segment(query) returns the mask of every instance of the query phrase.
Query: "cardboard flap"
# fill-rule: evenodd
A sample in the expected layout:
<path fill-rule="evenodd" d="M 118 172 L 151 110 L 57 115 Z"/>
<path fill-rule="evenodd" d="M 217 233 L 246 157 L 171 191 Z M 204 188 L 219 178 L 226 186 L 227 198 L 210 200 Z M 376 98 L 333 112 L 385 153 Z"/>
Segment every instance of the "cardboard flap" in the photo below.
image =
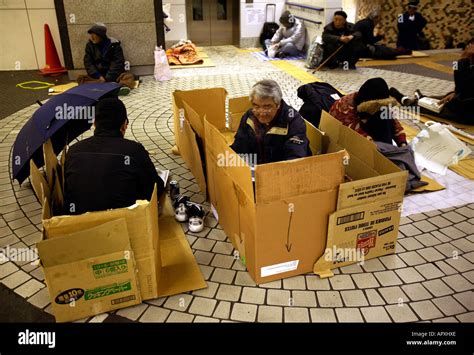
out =
<path fill-rule="evenodd" d="M 31 184 L 36 195 L 41 204 L 43 205 L 44 200 L 47 196 L 49 199 L 50 193 L 49 185 L 43 175 L 39 170 L 33 160 L 32 158 L 30 161 L 30 172 Z"/>
<path fill-rule="evenodd" d="M 183 105 L 185 110 L 186 116 L 195 132 L 196 132 L 198 136 L 205 140 L 204 130 L 203 119 L 199 115 L 192 107 L 188 105 L 186 101 L 183 101 Z"/>
<path fill-rule="evenodd" d="M 339 152 L 268 164 L 257 165 L 255 170 L 256 198 L 256 203 L 264 203 L 321 191 L 336 189 L 344 180 L 344 166 L 343 164 L 346 153 L 344 150 Z"/>
<path fill-rule="evenodd" d="M 54 152 L 52 144 L 51 139 L 48 139 L 43 145 L 43 151 L 45 166 L 46 179 L 47 179 L 50 190 L 53 190 L 54 179 L 54 175 L 58 164 L 57 156 Z"/>
<path fill-rule="evenodd" d="M 330 215 L 329 220 L 326 245 L 324 254 L 314 263 L 313 272 L 323 277 L 333 276 L 330 269 L 337 268 L 395 252 L 402 201 L 402 198 L 391 198 L 377 201 L 354 207 L 338 210 Z"/>
<path fill-rule="evenodd" d="M 338 120 L 333 117 L 327 112 L 323 111 L 321 117 L 320 127 L 330 139 L 328 151 L 338 151 L 343 147 L 349 152 L 350 158 L 346 167 L 347 174 L 354 180 L 363 179 L 380 175 L 399 172 L 401 170 L 388 159 L 383 156 L 377 149 L 376 145 L 350 128 L 344 125 Z"/>
<path fill-rule="evenodd" d="M 130 241 L 126 223 L 124 218 L 120 218 L 100 225 L 93 228 L 83 230 L 60 237 L 39 242 L 37 246 L 42 263 L 46 267 L 70 263 L 81 260 L 104 255 L 116 252 L 130 250 Z"/>
<path fill-rule="evenodd" d="M 244 97 L 234 98 L 229 99 L 229 129 L 232 131 L 237 131 L 238 127 L 239 127 L 242 116 L 247 112 L 247 110 L 251 108 L 251 103 L 248 96 Z"/>
<path fill-rule="evenodd" d="M 207 154 L 211 156 L 216 165 L 216 169 L 223 169 L 225 174 L 231 177 L 233 181 L 238 187 L 239 190 L 246 194 L 249 198 L 254 199 L 253 187 L 250 166 L 236 153 L 229 147 L 225 136 L 215 127 L 205 119 L 206 143 L 206 148 Z"/>
<path fill-rule="evenodd" d="M 208 286 L 206 283 L 188 242 L 180 225 L 174 218 L 174 210 L 172 206 L 170 198 L 167 196 L 164 203 L 163 213 L 159 220 L 161 256 L 161 263 L 162 267 L 158 289 L 158 295 L 161 297 L 204 288 Z"/>
<path fill-rule="evenodd" d="M 399 172 L 386 175 L 382 175 L 368 179 L 358 180 L 341 184 L 339 188 L 338 203 L 337 208 L 338 210 L 364 204 L 369 200 L 372 202 L 379 200 L 386 200 L 394 198 L 403 199 L 404 193 L 405 193 L 406 181 L 408 173 L 407 171 L 399 171 Z"/>
<path fill-rule="evenodd" d="M 178 129 L 178 133 L 180 144 L 180 152 L 183 159 L 191 172 L 194 176 L 199 186 L 202 193 L 206 196 L 206 183 L 204 175 L 203 166 L 199 149 L 197 143 L 196 138 L 196 134 L 193 130 L 190 124 L 187 120 L 180 121 L 180 126 Z"/>
<path fill-rule="evenodd" d="M 184 108 L 183 100 L 199 115 L 202 120 L 205 114 L 210 122 L 219 129 L 225 129 L 225 117 L 226 107 L 225 109 L 227 92 L 224 88 L 211 88 L 209 89 L 204 89 L 185 91 L 174 91 L 173 95 L 175 102 L 179 108 Z M 203 97 L 207 98 L 203 101 Z"/>
<path fill-rule="evenodd" d="M 322 153 L 323 149 L 323 139 L 324 133 L 322 132 L 311 124 L 311 123 L 306 120 L 304 120 L 306 125 L 306 135 L 309 141 L 309 145 L 312 153 L 312 155 L 317 155 Z"/>

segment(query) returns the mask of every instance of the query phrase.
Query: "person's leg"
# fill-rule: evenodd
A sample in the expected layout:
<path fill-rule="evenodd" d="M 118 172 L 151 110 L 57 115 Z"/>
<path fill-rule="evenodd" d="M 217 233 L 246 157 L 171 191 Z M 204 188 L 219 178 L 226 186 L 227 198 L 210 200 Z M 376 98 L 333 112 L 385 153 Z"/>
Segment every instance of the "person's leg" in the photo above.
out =
<path fill-rule="evenodd" d="M 267 39 L 264 41 L 265 47 L 267 50 L 271 44 L 271 39 Z"/>
<path fill-rule="evenodd" d="M 88 75 L 79 75 L 76 80 L 76 81 L 79 85 L 87 83 L 95 83 L 100 82 L 100 80 L 92 77 Z"/>
<path fill-rule="evenodd" d="M 292 56 L 297 56 L 301 54 L 301 52 L 297 49 L 293 43 L 288 43 L 279 48 L 279 54 L 280 54 L 285 57 Z"/>

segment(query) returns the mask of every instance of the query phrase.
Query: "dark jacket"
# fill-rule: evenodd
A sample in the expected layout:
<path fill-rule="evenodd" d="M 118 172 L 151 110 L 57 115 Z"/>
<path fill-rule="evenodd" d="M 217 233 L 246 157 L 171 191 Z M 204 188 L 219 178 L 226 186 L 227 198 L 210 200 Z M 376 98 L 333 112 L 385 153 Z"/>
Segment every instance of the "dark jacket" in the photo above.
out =
<path fill-rule="evenodd" d="M 374 34 L 373 34 L 375 26 L 372 20 L 368 18 L 359 21 L 355 24 L 354 29 L 355 32 L 359 32 L 361 34 L 361 38 L 365 45 L 370 44 L 372 45 L 378 42 L 384 38 L 383 36 L 374 36 Z"/>
<path fill-rule="evenodd" d="M 263 136 L 263 145 L 261 151 L 257 142 L 256 125 L 253 119 L 252 109 L 248 110 L 243 116 L 238 129 L 235 135 L 235 139 L 231 147 L 237 154 L 255 154 L 257 157 L 257 164 L 269 163 L 305 157 L 311 155 L 311 151 L 309 147 L 309 142 L 306 136 L 306 125 L 303 119 L 297 111 L 288 105 L 282 100 L 280 108 L 276 116 L 272 122 L 272 126 Z"/>
<path fill-rule="evenodd" d="M 354 30 L 355 25 L 349 22 L 346 22 L 345 27 L 341 29 L 335 28 L 333 22 L 325 26 L 322 36 L 324 46 L 332 46 L 330 47 L 342 45 L 344 43 L 338 40 L 343 35 L 347 36 L 352 35 L 354 36 L 354 39 L 360 38 L 363 35 L 359 32 Z"/>
<path fill-rule="evenodd" d="M 126 207 L 135 203 L 137 199 L 150 200 L 154 186 L 156 182 L 159 195 L 164 191 L 164 183 L 159 177 L 147 151 L 140 143 L 123 138 L 119 132 L 96 132 L 93 137 L 81 141 L 71 146 L 67 153 L 65 165 L 65 214 L 79 214 L 90 211 L 95 211 Z M 69 209 L 73 203 L 74 210 Z"/>
<path fill-rule="evenodd" d="M 328 83 L 322 82 L 313 82 L 300 86 L 297 91 L 297 94 L 304 102 L 299 111 L 303 118 L 312 123 L 315 127 L 319 127 L 322 110 L 324 110 L 328 112 L 335 101 L 344 96 L 344 95 Z"/>
<path fill-rule="evenodd" d="M 98 78 L 102 76 L 108 81 L 115 82 L 120 74 L 125 73 L 125 62 L 122 48 L 119 41 L 113 38 L 107 38 L 97 45 L 90 41 L 87 44 L 85 49 L 84 64 L 88 75 L 94 78 Z"/>
<path fill-rule="evenodd" d="M 406 49 L 416 50 L 420 49 L 418 41 L 418 37 L 423 34 L 422 33 L 423 28 L 427 25 L 427 21 L 420 13 L 416 12 L 414 16 L 414 20 L 412 22 L 409 18 L 410 16 L 408 12 L 406 12 L 398 18 L 398 34 L 397 47 L 402 47 Z"/>
<path fill-rule="evenodd" d="M 455 98 L 446 104 L 441 112 L 441 117 L 447 118 L 463 124 L 474 125 L 474 66 L 467 57 L 466 59 L 462 59 L 457 62 L 457 70 L 454 71 L 455 91 Z M 446 111 L 445 115 L 442 114 Z"/>

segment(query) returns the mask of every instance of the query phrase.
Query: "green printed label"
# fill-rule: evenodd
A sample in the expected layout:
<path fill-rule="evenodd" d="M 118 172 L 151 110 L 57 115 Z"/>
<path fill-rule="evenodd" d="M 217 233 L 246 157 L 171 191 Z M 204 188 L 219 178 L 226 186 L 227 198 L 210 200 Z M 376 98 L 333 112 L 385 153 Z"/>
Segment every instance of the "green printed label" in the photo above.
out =
<path fill-rule="evenodd" d="M 133 288 L 130 281 L 126 281 L 121 283 L 115 283 L 110 285 L 98 287 L 90 290 L 86 290 L 85 295 L 85 299 L 86 301 L 108 296 L 111 295 L 122 292 L 129 291 Z"/>
<path fill-rule="evenodd" d="M 126 259 L 121 259 L 119 260 L 113 261 L 105 263 L 93 265 L 92 266 L 93 273 L 95 278 L 97 279 L 128 272 L 128 268 Z"/>

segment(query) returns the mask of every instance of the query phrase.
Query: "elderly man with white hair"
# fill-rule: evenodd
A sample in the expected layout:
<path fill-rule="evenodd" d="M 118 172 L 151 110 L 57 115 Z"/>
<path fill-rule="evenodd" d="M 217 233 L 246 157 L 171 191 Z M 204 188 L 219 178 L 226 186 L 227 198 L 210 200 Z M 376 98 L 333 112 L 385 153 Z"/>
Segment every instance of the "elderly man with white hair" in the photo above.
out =
<path fill-rule="evenodd" d="M 243 116 L 231 147 L 235 152 L 242 155 L 249 160 L 260 164 L 269 163 L 311 156 L 308 139 L 306 135 L 306 124 L 296 109 L 286 104 L 282 97 L 282 93 L 278 84 L 272 80 L 263 80 L 256 83 L 252 88 L 249 95 L 252 106 Z"/>

